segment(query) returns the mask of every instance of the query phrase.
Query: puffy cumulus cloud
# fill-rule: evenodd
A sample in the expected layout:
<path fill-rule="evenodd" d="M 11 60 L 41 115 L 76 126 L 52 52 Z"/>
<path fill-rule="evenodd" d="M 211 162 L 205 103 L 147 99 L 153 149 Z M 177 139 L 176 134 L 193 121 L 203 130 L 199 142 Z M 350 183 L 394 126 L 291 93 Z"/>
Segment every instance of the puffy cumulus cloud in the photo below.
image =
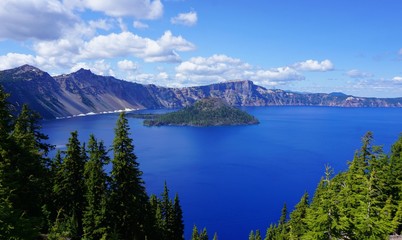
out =
<path fill-rule="evenodd" d="M 196 24 L 198 19 L 197 14 L 196 12 L 193 11 L 186 13 L 181 13 L 176 16 L 170 19 L 172 24 L 176 24 L 188 26 L 192 26 Z"/>
<path fill-rule="evenodd" d="M 230 80 L 242 79 L 242 80 L 246 79 L 251 80 L 258 84 L 271 86 L 275 85 L 284 84 L 291 81 L 303 80 L 305 78 L 301 74 L 291 67 L 282 67 L 270 69 L 260 69 L 252 66 L 236 58 L 232 58 L 225 55 L 214 55 L 208 58 L 198 57 L 192 58 L 188 61 L 183 62 L 176 67 L 176 80 L 180 82 L 183 85 L 195 85 L 208 84 L 216 82 L 220 82 Z"/>
<path fill-rule="evenodd" d="M 21 40 L 32 39 L 38 39 L 43 40 L 56 39 L 63 35 L 64 31 L 72 26 L 79 21 L 79 18 L 59 1 L 57 0 L 27 0 L 23 1 L 17 0 L 2 0 L 0 3 L 0 38 L 7 39 Z"/>
<path fill-rule="evenodd" d="M 294 64 L 293 67 L 294 68 L 301 71 L 317 71 L 321 72 L 330 71 L 334 69 L 333 63 L 329 60 L 327 59 L 320 62 L 315 60 L 311 60 L 311 59 L 303 62 L 299 62 Z"/>
<path fill-rule="evenodd" d="M 252 80 L 259 84 L 266 85 L 274 85 L 272 86 L 283 84 L 290 81 L 298 81 L 303 80 L 306 78 L 294 69 L 289 67 L 278 67 L 280 68 L 275 68 L 267 70 L 259 70 L 252 72 L 246 72 L 245 75 L 249 77 L 246 79 Z"/>
<path fill-rule="evenodd" d="M 373 74 L 365 72 L 359 71 L 361 70 L 353 69 L 348 71 L 347 70 L 346 75 L 352 78 L 360 79 L 373 77 Z"/>
<path fill-rule="evenodd" d="M 10 53 L 6 55 L 0 56 L 0 70 L 3 70 L 17 67 L 22 65 L 27 64 L 35 66 L 41 66 L 45 63 L 45 59 L 28 54 Z"/>
<path fill-rule="evenodd" d="M 180 61 L 180 58 L 176 51 L 189 51 L 195 49 L 195 46 L 180 36 L 173 36 L 171 32 L 167 31 L 160 39 L 156 40 L 141 37 L 130 32 L 123 32 L 118 34 L 114 33 L 107 35 L 103 35 L 95 37 L 88 42 L 85 43 L 80 53 L 80 57 L 84 59 L 106 58 L 121 57 L 132 55 L 143 59 L 147 62 L 176 62 Z"/>
<path fill-rule="evenodd" d="M 133 23 L 133 27 L 137 29 L 145 29 L 149 27 L 148 25 L 142 22 L 138 21 L 134 21 Z"/>
<path fill-rule="evenodd" d="M 395 78 L 394 76 L 392 80 L 399 83 L 402 83 L 402 77 L 400 76 L 395 76 Z"/>
<path fill-rule="evenodd" d="M 118 68 L 122 70 L 129 71 L 133 71 L 137 70 L 138 67 L 136 63 L 132 61 L 125 59 L 126 60 L 119 61 L 117 64 Z"/>
<path fill-rule="evenodd" d="M 84 0 L 80 5 L 90 9 L 94 11 L 100 11 L 110 16 L 117 17 L 131 16 L 140 19 L 155 19 L 160 18 L 163 14 L 163 5 L 160 0 L 116 0 L 112 1 L 108 0 Z"/>
<path fill-rule="evenodd" d="M 99 75 L 108 76 L 115 76 L 112 66 L 103 59 L 93 62 L 80 62 L 74 65 L 70 70 L 72 72 L 78 71 L 78 70 L 82 68 L 85 69 L 89 69 L 94 73 Z"/>
<path fill-rule="evenodd" d="M 126 79 L 129 80 L 144 84 L 154 84 L 162 86 L 174 86 L 176 85 L 172 84 L 171 79 L 168 73 L 164 72 L 160 72 L 155 74 L 147 73 L 139 73 L 135 74 L 131 73 L 128 74 Z"/>
<path fill-rule="evenodd" d="M 63 69 L 68 69 L 77 64 L 89 60 L 121 58 L 127 56 L 140 58 L 147 62 L 179 62 L 181 59 L 177 52 L 194 50 L 195 46 L 181 36 L 175 36 L 169 31 L 166 32 L 158 39 L 143 38 L 130 32 L 112 33 L 105 35 L 96 35 L 98 29 L 109 29 L 112 24 L 118 24 L 114 21 L 108 20 L 98 20 L 85 23 L 76 24 L 65 36 L 55 40 L 39 41 L 34 42 L 32 48 L 36 54 L 31 55 L 12 53 L 1 56 L 2 66 L 19 66 L 15 63 L 31 64 L 49 71 L 59 71 Z"/>

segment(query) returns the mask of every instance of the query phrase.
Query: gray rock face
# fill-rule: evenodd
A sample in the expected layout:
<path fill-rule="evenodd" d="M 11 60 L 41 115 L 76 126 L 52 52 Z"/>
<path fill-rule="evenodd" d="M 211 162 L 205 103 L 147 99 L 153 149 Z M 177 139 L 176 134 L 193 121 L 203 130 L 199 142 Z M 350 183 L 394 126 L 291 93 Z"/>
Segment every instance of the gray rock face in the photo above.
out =
<path fill-rule="evenodd" d="M 146 109 L 169 108 L 178 108 L 191 105 L 196 101 L 208 97 L 222 98 L 231 105 L 238 106 L 282 106 L 286 105 L 299 106 L 327 106 L 350 107 L 402 107 L 402 98 L 387 99 L 383 98 L 367 98 L 350 96 L 340 93 L 323 94 L 319 93 L 297 93 L 280 90 L 273 90 L 258 86 L 247 80 L 241 81 L 232 81 L 204 86 L 180 88 L 169 88 L 152 85 L 144 85 L 121 80 L 111 77 L 99 76 L 88 70 L 81 69 L 76 72 L 53 77 L 37 68 L 27 65 L 0 72 L 0 83 L 6 91 L 12 94 L 8 101 L 18 108 L 26 103 L 33 109 L 37 111 L 45 118 L 63 117 L 92 112 L 97 113 L 125 109 Z"/>

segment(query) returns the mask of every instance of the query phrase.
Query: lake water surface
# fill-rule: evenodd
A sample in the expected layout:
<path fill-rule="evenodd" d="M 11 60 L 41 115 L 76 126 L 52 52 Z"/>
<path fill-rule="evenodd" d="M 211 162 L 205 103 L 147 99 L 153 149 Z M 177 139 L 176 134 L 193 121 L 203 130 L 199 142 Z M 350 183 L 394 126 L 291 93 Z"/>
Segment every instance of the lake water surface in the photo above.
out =
<path fill-rule="evenodd" d="M 207 227 L 211 240 L 214 232 L 218 232 L 219 240 L 247 239 L 250 230 L 260 229 L 264 235 L 269 223 L 278 221 L 281 209 L 285 201 L 289 210 L 298 202 L 306 190 L 312 197 L 315 188 L 324 172 L 324 167 L 327 163 L 334 168 L 335 173 L 347 169 L 347 161 L 352 160 L 355 150 L 359 148 L 361 137 L 369 130 L 374 133 L 375 144 L 383 145 L 387 153 L 392 143 L 396 141 L 402 130 L 402 109 L 390 108 L 340 108 L 318 107 L 251 107 L 243 109 L 260 119 L 261 124 L 251 126 L 215 127 L 143 127 L 141 119 L 129 119 L 135 150 L 149 194 L 162 192 L 164 181 L 167 181 L 172 197 L 178 191 L 184 213 L 186 239 L 190 239 L 192 227 L 195 223 L 200 228 Z M 107 146 L 111 145 L 114 135 L 114 128 L 118 115 L 109 114 L 58 120 L 44 121 L 43 130 L 50 138 L 50 142 L 60 148 L 65 147 L 71 131 L 78 130 L 81 141 L 87 141 L 89 134 L 94 133 L 97 138 L 103 140 Z"/>

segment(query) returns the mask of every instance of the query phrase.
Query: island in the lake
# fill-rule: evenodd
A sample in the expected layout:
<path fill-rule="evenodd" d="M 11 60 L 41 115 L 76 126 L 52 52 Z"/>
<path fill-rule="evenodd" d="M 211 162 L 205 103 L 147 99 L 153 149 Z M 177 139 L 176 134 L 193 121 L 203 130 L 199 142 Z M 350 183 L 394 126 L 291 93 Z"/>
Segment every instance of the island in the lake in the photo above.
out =
<path fill-rule="evenodd" d="M 199 100 L 193 105 L 182 109 L 178 111 L 162 114 L 138 114 L 132 113 L 127 116 L 145 119 L 144 120 L 144 126 L 164 126 L 166 125 L 171 126 L 214 126 L 237 125 L 248 125 L 257 124 L 260 122 L 255 117 L 241 110 L 229 105 L 229 104 L 218 98 L 207 98 Z"/>

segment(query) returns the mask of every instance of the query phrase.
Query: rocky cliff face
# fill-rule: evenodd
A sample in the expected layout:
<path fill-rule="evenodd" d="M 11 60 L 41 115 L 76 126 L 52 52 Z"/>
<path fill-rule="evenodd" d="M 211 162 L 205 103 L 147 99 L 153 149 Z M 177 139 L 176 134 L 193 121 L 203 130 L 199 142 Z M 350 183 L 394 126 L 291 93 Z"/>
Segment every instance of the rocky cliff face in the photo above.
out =
<path fill-rule="evenodd" d="M 224 99 L 231 105 L 238 106 L 281 106 L 285 105 L 306 106 L 370 107 L 402 107 L 402 98 L 387 99 L 354 97 L 340 93 L 327 94 L 313 93 L 304 94 L 289 92 L 281 90 L 271 90 L 255 85 L 250 81 L 235 81 L 195 87 L 177 88 L 169 88 L 152 85 L 145 85 L 119 80 L 115 78 L 96 75 L 88 70 L 81 69 L 76 72 L 53 77 L 37 68 L 27 65 L 0 72 L 0 84 L 4 86 L 5 91 L 11 93 L 9 101 L 17 107 L 21 107 L 23 103 L 28 103 L 32 109 L 36 110 L 45 118 L 63 117 L 92 112 L 97 113 L 125 109 L 135 109 L 176 108 L 192 105 L 195 101 L 208 97 L 212 97 Z"/>

